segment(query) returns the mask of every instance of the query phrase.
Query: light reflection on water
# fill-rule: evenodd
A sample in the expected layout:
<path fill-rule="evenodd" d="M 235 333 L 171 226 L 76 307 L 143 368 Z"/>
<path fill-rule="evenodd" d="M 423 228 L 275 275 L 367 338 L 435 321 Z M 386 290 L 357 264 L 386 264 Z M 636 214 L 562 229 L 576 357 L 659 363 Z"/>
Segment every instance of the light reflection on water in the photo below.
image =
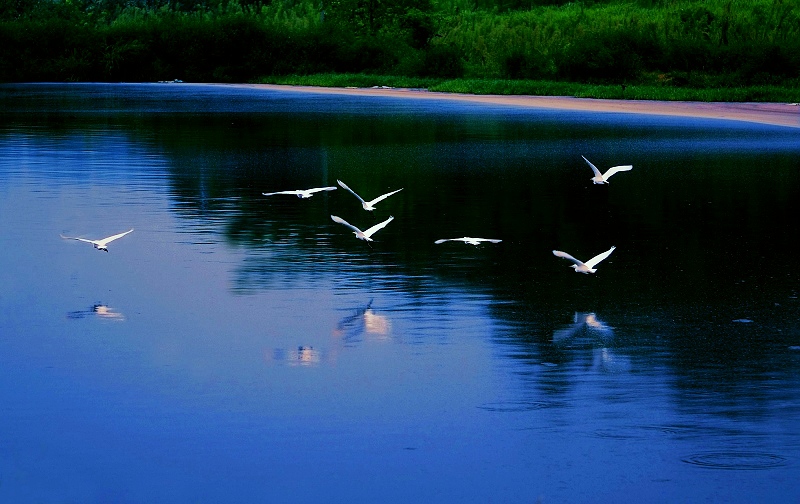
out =
<path fill-rule="evenodd" d="M 793 476 L 800 453 L 798 383 L 797 277 L 789 247 L 800 187 L 797 134 L 782 129 L 704 121 L 567 114 L 451 104 L 442 107 L 389 100 L 365 107 L 362 99 L 317 97 L 298 103 L 294 95 L 202 87 L 35 85 L 27 102 L 15 86 L 0 87 L 0 100 L 8 111 L 0 124 L 0 366 L 7 370 L 1 379 L 0 496 L 12 502 L 215 502 L 235 500 L 435 502 L 626 502 L 716 499 L 731 502 L 797 500 Z M 338 179 L 357 181 L 367 195 L 405 187 L 368 214 L 343 189 L 303 199 L 262 197 L 264 191 L 328 185 Z M 619 247 L 594 276 L 575 275 L 551 250 L 604 251 L 610 244 Z M 104 236 L 132 227 L 137 231 L 104 254 L 62 242 L 60 232 Z M 581 153 L 604 165 L 622 159 L 635 167 L 605 187 L 591 187 Z M 329 219 L 332 213 L 367 227 L 393 214 L 396 218 L 369 246 Z M 445 236 L 490 236 L 504 239 L 498 245 L 441 247 L 432 242 Z"/>

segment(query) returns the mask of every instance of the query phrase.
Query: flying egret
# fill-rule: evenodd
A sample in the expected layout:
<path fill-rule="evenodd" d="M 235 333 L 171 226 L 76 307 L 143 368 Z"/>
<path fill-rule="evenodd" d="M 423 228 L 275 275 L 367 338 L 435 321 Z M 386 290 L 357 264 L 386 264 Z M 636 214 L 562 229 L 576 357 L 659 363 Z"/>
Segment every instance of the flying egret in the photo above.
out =
<path fill-rule="evenodd" d="M 398 192 L 402 190 L 402 188 L 382 195 L 370 201 L 366 201 L 340 180 L 337 180 L 338 184 L 343 188 L 350 192 L 357 198 L 361 201 L 364 210 L 371 211 L 375 210 L 374 205 L 381 201 Z"/>
<path fill-rule="evenodd" d="M 395 218 L 393 216 L 382 222 L 371 227 L 364 231 L 362 231 L 358 228 L 354 226 L 337 216 L 331 215 L 333 221 L 344 225 L 352 230 L 357 238 L 366 241 L 372 241 L 371 236 L 376 232 L 384 227 Z"/>
<path fill-rule="evenodd" d="M 302 199 L 306 199 L 312 197 L 315 193 L 323 191 L 329 191 L 336 190 L 338 187 L 321 187 L 319 188 L 314 188 L 303 190 L 290 190 L 268 193 L 261 193 L 265 196 L 280 195 L 284 194 L 289 195 L 295 195 Z"/>
<path fill-rule="evenodd" d="M 613 246 L 610 249 L 600 254 L 585 262 L 583 262 L 566 253 L 561 251 L 553 250 L 553 254 L 558 257 L 570 260 L 574 263 L 571 267 L 577 272 L 585 274 L 596 272 L 595 266 L 605 259 L 617 248 Z"/>
<path fill-rule="evenodd" d="M 601 174 L 601 173 L 596 166 L 592 164 L 589 160 L 582 156 L 582 157 L 590 167 L 594 173 L 595 176 L 591 179 L 594 184 L 608 184 L 608 178 L 609 178 L 616 173 L 622 171 L 629 171 L 633 168 L 632 165 L 616 166 L 608 169 L 605 173 Z"/>
<path fill-rule="evenodd" d="M 61 235 L 62 238 L 76 240 L 91 243 L 95 249 L 104 251 L 108 252 L 107 245 L 111 242 L 133 232 L 133 228 L 131 230 L 111 236 L 98 240 L 91 240 L 82 238 L 74 237 L 70 237 Z"/>
<path fill-rule="evenodd" d="M 461 241 L 465 243 L 477 246 L 482 242 L 498 243 L 503 240 L 498 239 L 475 238 L 469 237 L 461 237 L 463 238 L 445 239 L 440 239 L 433 242 L 436 244 L 440 244 L 449 241 Z"/>

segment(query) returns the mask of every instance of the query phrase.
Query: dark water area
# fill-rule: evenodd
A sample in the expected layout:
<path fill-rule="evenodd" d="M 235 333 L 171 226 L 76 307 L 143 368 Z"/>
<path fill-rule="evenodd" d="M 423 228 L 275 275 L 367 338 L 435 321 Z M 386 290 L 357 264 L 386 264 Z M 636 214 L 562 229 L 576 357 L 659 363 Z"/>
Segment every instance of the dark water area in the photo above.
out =
<path fill-rule="evenodd" d="M 800 453 L 800 278 L 793 251 L 800 205 L 800 130 L 730 121 L 530 109 L 428 100 L 339 96 L 202 85 L 29 84 L 0 86 L 0 445 L 0 502 L 793 502 L 800 499 L 796 478 Z M 338 178 L 366 199 L 403 188 L 368 212 L 343 188 L 306 198 L 261 193 L 335 185 Z M 594 275 L 576 274 L 553 248 L 586 260 L 616 246 Z M 584 155 L 600 168 L 631 163 L 633 170 L 614 175 L 607 185 L 593 185 Z M 368 244 L 331 219 L 333 214 L 363 229 L 394 217 Z M 60 235 L 97 239 L 133 228 L 135 232 L 109 244 L 108 254 Z M 466 236 L 502 239 L 498 244 L 433 243 L 438 239 Z"/>

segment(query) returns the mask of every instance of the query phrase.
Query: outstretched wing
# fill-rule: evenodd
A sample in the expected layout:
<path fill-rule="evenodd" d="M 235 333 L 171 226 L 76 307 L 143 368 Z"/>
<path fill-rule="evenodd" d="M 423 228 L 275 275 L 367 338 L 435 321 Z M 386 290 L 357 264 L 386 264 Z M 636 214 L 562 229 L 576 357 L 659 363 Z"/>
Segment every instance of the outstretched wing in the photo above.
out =
<path fill-rule="evenodd" d="M 361 230 L 345 221 L 345 220 L 337 216 L 333 215 L 331 215 L 331 217 L 333 221 L 338 223 L 344 225 L 354 231 L 359 233 L 362 231 Z"/>
<path fill-rule="evenodd" d="M 440 244 L 449 241 L 453 241 L 456 239 L 440 239 L 433 242 L 436 244 Z"/>
<path fill-rule="evenodd" d="M 278 195 L 297 195 L 302 193 L 304 191 L 298 190 L 284 190 L 286 191 L 282 191 L 267 193 L 263 193 L 261 194 L 265 196 Z"/>
<path fill-rule="evenodd" d="M 477 238 L 474 240 L 483 241 L 487 241 L 493 243 L 499 243 L 503 240 L 499 239 L 489 239 L 481 238 Z"/>
<path fill-rule="evenodd" d="M 560 251 L 556 250 L 553 250 L 553 254 L 558 257 L 560 257 L 568 260 L 579 266 L 583 265 L 584 263 L 570 255 L 570 254 Z"/>
<path fill-rule="evenodd" d="M 614 251 L 616 247 L 612 246 L 609 250 L 598 255 L 594 257 L 585 263 L 589 268 L 592 268 L 608 257 Z"/>
<path fill-rule="evenodd" d="M 314 193 L 324 191 L 328 191 L 337 190 L 337 187 L 322 187 L 318 188 L 312 188 L 305 191 L 304 192 L 310 193 Z"/>
<path fill-rule="evenodd" d="M 363 205 L 364 201 L 361 197 L 345 184 L 341 181 L 337 179 L 337 183 L 343 188 L 350 192 L 351 193 L 362 202 Z"/>
<path fill-rule="evenodd" d="M 131 230 L 121 233 L 102 239 L 95 242 L 98 246 L 104 246 L 111 242 L 124 236 L 134 231 L 133 230 L 132 228 Z"/>
<path fill-rule="evenodd" d="M 369 238 L 376 232 L 384 227 L 395 218 L 391 216 L 386 220 L 373 226 L 364 231 L 364 235 Z"/>
<path fill-rule="evenodd" d="M 398 192 L 402 190 L 403 188 L 384 194 L 368 202 L 369 205 L 373 205 L 376 204 L 381 201 Z"/>
<path fill-rule="evenodd" d="M 597 177 L 602 177 L 602 175 L 595 165 L 594 165 L 587 159 L 583 156 L 582 157 L 592 170 Z"/>
<path fill-rule="evenodd" d="M 72 237 L 61 235 L 59 236 L 64 239 L 69 239 L 76 240 L 88 243 L 94 244 L 95 242 L 92 240 L 86 239 L 84 238 Z"/>
<path fill-rule="evenodd" d="M 622 166 L 617 166 L 610 168 L 603 174 L 603 179 L 607 179 L 616 173 L 622 171 L 629 171 L 633 168 L 632 165 L 624 165 Z"/>

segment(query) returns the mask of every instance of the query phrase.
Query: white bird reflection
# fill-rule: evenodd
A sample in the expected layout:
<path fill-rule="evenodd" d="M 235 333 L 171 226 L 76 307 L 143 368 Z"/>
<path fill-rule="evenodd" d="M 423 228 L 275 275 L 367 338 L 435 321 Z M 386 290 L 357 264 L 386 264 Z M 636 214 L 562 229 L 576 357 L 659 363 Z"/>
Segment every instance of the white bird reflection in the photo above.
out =
<path fill-rule="evenodd" d="M 629 372 L 632 366 L 629 356 L 619 355 L 611 349 L 606 347 L 593 349 L 593 356 L 592 369 L 608 373 L 622 373 Z"/>
<path fill-rule="evenodd" d="M 590 331 L 592 335 L 598 337 L 601 341 L 606 342 L 613 338 L 613 329 L 597 318 L 594 313 L 587 313 L 575 312 L 573 323 L 570 327 L 557 330 L 553 332 L 553 342 L 557 344 L 565 342 L 572 338 Z"/>
<path fill-rule="evenodd" d="M 469 244 L 477 246 L 484 242 L 499 243 L 503 240 L 497 239 L 478 238 L 468 237 L 461 237 L 463 238 L 444 239 L 440 239 L 433 242 L 436 244 L 440 244 L 449 241 L 460 241 Z"/>
<path fill-rule="evenodd" d="M 597 317 L 595 313 L 587 313 L 575 312 L 572 325 L 553 331 L 553 344 L 560 346 L 573 346 L 592 347 L 592 361 L 589 367 L 593 370 L 608 373 L 618 373 L 630 371 L 631 366 L 630 359 L 626 356 L 617 354 L 610 346 L 614 336 L 614 330 Z"/>
<path fill-rule="evenodd" d="M 121 321 L 125 321 L 125 315 L 106 305 L 98 303 L 86 310 L 80 310 L 69 312 L 66 316 L 71 319 L 82 319 L 87 317 L 94 316 L 104 320 Z"/>
<path fill-rule="evenodd" d="M 292 366 L 314 366 L 319 364 L 323 359 L 323 353 L 315 349 L 311 346 L 299 346 L 295 349 L 288 350 L 284 349 L 274 349 L 270 360 L 283 363 Z"/>
<path fill-rule="evenodd" d="M 363 334 L 370 334 L 372 339 L 382 340 L 387 337 L 391 329 L 391 323 L 387 317 L 375 313 L 371 307 L 373 301 L 371 299 L 367 305 L 359 308 L 353 314 L 341 319 L 333 331 L 330 344 L 317 347 L 305 344 L 290 348 L 276 348 L 265 351 L 264 356 L 265 361 L 270 364 L 275 363 L 284 365 L 309 367 L 335 363 L 342 349 L 353 343 L 360 341 Z"/>
<path fill-rule="evenodd" d="M 343 340 L 348 341 L 359 339 L 362 334 L 366 333 L 382 339 L 389 334 L 391 327 L 390 321 L 386 316 L 377 314 L 371 308 L 373 301 L 371 299 L 367 305 L 358 309 L 351 315 L 346 316 L 340 320 L 333 332 L 334 336 L 341 337 Z"/>

